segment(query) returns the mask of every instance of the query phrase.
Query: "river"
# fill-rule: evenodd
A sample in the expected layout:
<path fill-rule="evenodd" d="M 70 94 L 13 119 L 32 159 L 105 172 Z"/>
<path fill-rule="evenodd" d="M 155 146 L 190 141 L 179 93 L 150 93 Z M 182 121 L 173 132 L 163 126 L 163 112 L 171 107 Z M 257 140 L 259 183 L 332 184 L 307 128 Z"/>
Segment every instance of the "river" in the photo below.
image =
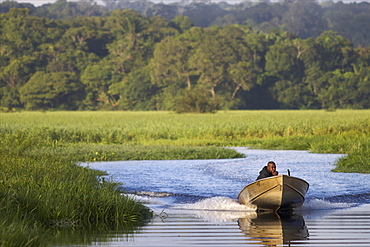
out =
<path fill-rule="evenodd" d="M 133 197 L 140 200 L 153 210 L 156 215 L 152 221 L 132 234 L 125 234 L 118 231 L 96 233 L 86 244 L 73 246 L 238 246 L 242 245 L 269 246 L 370 246 L 370 174 L 346 173 L 337 173 L 331 172 L 336 161 L 344 155 L 336 154 L 317 154 L 304 151 L 259 150 L 240 147 L 234 149 L 245 154 L 246 158 L 222 160 L 182 160 L 95 162 L 87 164 L 90 168 L 107 171 L 111 179 L 122 183 L 125 191 Z M 305 203 L 291 214 L 257 214 L 255 210 L 239 204 L 236 199 L 241 189 L 256 179 L 261 168 L 270 160 L 275 161 L 279 174 L 287 174 L 288 168 L 293 176 L 301 178 L 310 183 Z M 60 243 L 54 246 L 65 246 Z"/>

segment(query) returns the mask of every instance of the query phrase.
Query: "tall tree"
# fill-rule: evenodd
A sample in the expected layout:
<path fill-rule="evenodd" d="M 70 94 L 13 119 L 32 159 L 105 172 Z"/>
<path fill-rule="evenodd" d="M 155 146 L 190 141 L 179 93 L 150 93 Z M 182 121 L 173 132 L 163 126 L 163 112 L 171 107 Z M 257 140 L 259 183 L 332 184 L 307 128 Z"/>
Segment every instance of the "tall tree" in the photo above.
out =
<path fill-rule="evenodd" d="M 78 98 L 78 94 L 77 93 L 80 88 L 77 76 L 75 74 L 68 72 L 60 72 L 50 73 L 40 72 L 36 72 L 31 78 L 20 90 L 20 94 L 21 100 L 25 105 L 26 109 L 49 109 L 53 108 L 72 109 L 76 109 L 76 105 Z"/>
<path fill-rule="evenodd" d="M 1 70 L 0 74 L 0 78 L 4 81 L 5 81 L 7 86 L 13 89 L 16 89 L 23 85 L 31 76 L 34 71 L 34 66 L 36 59 L 35 57 L 25 56 L 24 56 L 17 59 L 15 59 L 11 60 L 10 64 L 4 67 L 2 72 Z"/>
<path fill-rule="evenodd" d="M 356 55 L 354 51 L 353 44 L 347 39 L 339 35 L 335 32 L 331 31 L 327 31 L 318 36 L 315 40 L 315 48 L 320 56 L 319 60 L 321 68 L 324 72 L 333 71 L 339 69 L 343 72 L 352 71 L 352 67 L 351 64 L 356 60 Z"/>
<path fill-rule="evenodd" d="M 219 38 L 225 46 L 229 47 L 232 54 L 230 54 L 227 66 L 228 80 L 231 87 L 231 99 L 234 99 L 238 91 L 241 89 L 248 91 L 254 87 L 258 82 L 257 78 L 259 73 L 263 71 L 260 65 L 260 57 L 256 54 L 260 52 L 260 50 L 252 40 L 254 39 L 248 36 L 253 36 L 257 35 L 250 29 L 239 26 L 228 26 L 219 31 Z"/>
<path fill-rule="evenodd" d="M 151 83 L 150 76 L 150 66 L 146 66 L 132 71 L 125 76 L 121 82 L 115 83 L 110 86 L 108 91 L 110 95 L 116 96 L 117 100 L 115 104 L 116 109 L 129 110 L 160 110 L 158 104 L 156 94 L 158 93 L 156 86 Z"/>
<path fill-rule="evenodd" d="M 97 64 L 90 65 L 81 73 L 81 82 L 84 84 L 86 93 L 86 98 L 84 102 L 86 108 L 89 109 L 104 108 L 108 108 L 116 104 L 116 98 L 108 92 L 111 85 L 122 77 L 115 76 L 114 67 L 108 64 L 99 63 Z"/>
<path fill-rule="evenodd" d="M 274 77 L 275 84 L 272 89 L 277 100 L 282 103 L 284 108 L 304 108 L 308 107 L 312 104 L 312 100 L 309 99 L 311 94 L 309 89 L 304 80 L 305 72 L 305 65 L 308 67 L 306 55 L 313 49 L 310 45 L 310 40 L 293 39 L 293 40 L 288 39 L 281 42 L 278 42 L 271 46 L 266 55 L 266 69 L 267 75 Z"/>
<path fill-rule="evenodd" d="M 190 19 L 188 16 L 180 15 L 176 15 L 169 24 L 171 26 L 177 29 L 180 33 L 184 33 L 187 29 L 188 30 L 194 26 L 194 24 Z"/>
<path fill-rule="evenodd" d="M 197 83 L 210 92 L 214 100 L 216 96 L 216 87 L 221 85 L 222 82 L 226 79 L 227 75 L 228 62 L 235 59 L 235 54 L 230 47 L 223 43 L 219 40 L 215 38 L 216 34 L 214 32 L 218 32 L 217 28 L 216 30 L 210 30 L 204 33 L 201 41 L 196 48 L 193 55 L 190 58 L 190 68 L 194 69 L 194 74 L 199 77 Z"/>
<path fill-rule="evenodd" d="M 154 56 L 151 62 L 152 70 L 151 75 L 153 83 L 154 83 L 160 87 L 167 87 L 171 85 L 177 85 L 176 87 L 179 89 L 185 87 L 185 84 L 188 89 L 192 88 L 191 75 L 192 71 L 189 67 L 188 61 L 192 51 L 192 47 L 184 40 L 180 37 L 175 38 L 173 37 L 167 37 L 159 43 L 156 46 L 154 50 Z"/>
<path fill-rule="evenodd" d="M 349 108 L 355 108 L 360 109 L 369 107 L 370 89 L 370 79 L 369 81 L 370 72 L 369 68 L 357 68 L 355 72 L 350 72 L 342 73 L 339 69 L 335 71 L 329 72 L 320 78 L 321 82 L 321 86 L 319 90 L 318 97 L 322 103 L 322 107 L 326 109 Z"/>

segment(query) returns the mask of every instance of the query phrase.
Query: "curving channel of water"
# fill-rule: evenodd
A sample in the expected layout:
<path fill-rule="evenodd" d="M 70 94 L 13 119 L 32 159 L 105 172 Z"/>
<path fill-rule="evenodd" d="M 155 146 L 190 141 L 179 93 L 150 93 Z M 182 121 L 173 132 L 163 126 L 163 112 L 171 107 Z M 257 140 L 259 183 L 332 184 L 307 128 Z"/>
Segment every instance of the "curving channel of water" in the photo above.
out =
<path fill-rule="evenodd" d="M 236 246 L 244 245 L 263 246 L 370 246 L 370 174 L 340 173 L 331 172 L 337 159 L 343 155 L 335 154 L 317 154 L 304 151 L 279 151 L 236 148 L 238 151 L 246 154 L 247 158 L 226 160 L 184 160 L 97 162 L 83 165 L 87 165 L 94 169 L 104 170 L 116 181 L 123 182 L 123 188 L 134 197 L 142 201 L 154 211 L 156 216 L 150 223 L 130 235 L 118 231 L 94 233 L 89 243 L 81 246 Z M 236 200 L 238 194 L 243 187 L 255 180 L 260 169 L 270 160 L 275 161 L 280 174 L 287 174 L 287 169 L 291 170 L 291 175 L 301 178 L 309 182 L 310 186 L 305 203 L 291 214 L 277 214 L 271 213 L 259 214 L 253 209 L 239 204 Z M 66 246 L 59 242 L 56 246 Z"/>

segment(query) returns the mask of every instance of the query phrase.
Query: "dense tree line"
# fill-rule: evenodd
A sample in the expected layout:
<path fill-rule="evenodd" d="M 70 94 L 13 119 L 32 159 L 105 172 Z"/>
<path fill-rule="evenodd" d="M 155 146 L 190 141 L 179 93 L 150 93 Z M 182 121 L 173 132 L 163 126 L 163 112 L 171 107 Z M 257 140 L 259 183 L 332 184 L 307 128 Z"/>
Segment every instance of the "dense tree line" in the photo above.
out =
<path fill-rule="evenodd" d="M 6 13 L 12 8 L 28 8 L 33 16 L 51 19 L 69 19 L 80 16 L 108 16 L 114 9 L 131 9 L 148 17 L 152 17 L 158 15 L 170 21 L 178 15 L 188 16 L 195 26 L 202 27 L 210 27 L 216 25 L 225 26 L 233 24 L 246 25 L 250 26 L 257 30 L 269 32 L 274 29 L 279 28 L 294 34 L 301 38 L 315 38 L 325 31 L 331 30 L 348 39 L 356 46 L 370 46 L 370 41 L 370 4 L 366 2 L 346 4 L 342 2 L 334 2 L 330 0 L 319 2 L 315 0 L 283 0 L 271 2 L 267 0 L 262 0 L 258 2 L 245 1 L 237 4 L 230 4 L 226 2 L 213 3 L 209 0 L 183 0 L 168 4 L 160 3 L 156 4 L 147 0 L 102 0 L 103 5 L 98 5 L 95 0 L 79 0 L 75 2 L 67 2 L 67 0 L 58 0 L 53 4 L 46 4 L 36 7 L 31 4 L 20 3 L 8 0 L 0 3 L 0 13 Z"/>
<path fill-rule="evenodd" d="M 300 109 L 370 108 L 370 48 L 360 46 L 355 48 L 352 42 L 332 31 L 324 31 L 314 38 L 301 38 L 296 34 L 278 29 L 264 33 L 247 25 L 236 25 L 196 27 L 186 15 L 177 15 L 171 21 L 159 16 L 147 17 L 132 10 L 115 10 L 104 16 L 80 16 L 70 19 L 53 19 L 34 16 L 28 8 L 14 8 L 0 15 L 0 103 L 3 109 L 17 108 L 34 110 L 41 109 L 95 110 L 104 109 L 131 110 L 174 110 L 178 112 L 210 112 L 220 109 Z"/>

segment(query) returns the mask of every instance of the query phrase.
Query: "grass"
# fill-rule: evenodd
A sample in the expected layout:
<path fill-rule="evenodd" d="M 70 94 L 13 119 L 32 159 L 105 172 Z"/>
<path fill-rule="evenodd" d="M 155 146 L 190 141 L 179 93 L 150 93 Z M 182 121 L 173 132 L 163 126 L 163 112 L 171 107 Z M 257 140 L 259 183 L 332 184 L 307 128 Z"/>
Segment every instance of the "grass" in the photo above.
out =
<path fill-rule="evenodd" d="M 153 141 L 163 141 L 167 142 L 177 140 L 177 145 L 190 140 L 195 141 L 200 140 L 197 144 L 243 144 L 250 138 L 266 138 L 280 136 L 303 136 L 352 134 L 369 134 L 369 111 L 347 111 L 343 110 L 334 112 L 318 111 L 238 111 L 222 112 L 215 114 L 186 114 L 180 115 L 167 112 L 43 112 L 26 112 L 11 114 L 0 114 L 3 120 L 1 126 L 3 132 L 25 131 L 40 134 L 51 140 L 61 142 L 106 143 L 153 143 Z"/>
<path fill-rule="evenodd" d="M 173 159 L 171 160 L 182 159 L 217 159 L 240 158 L 245 156 L 231 149 L 225 149 L 213 146 L 199 147 L 188 146 L 160 145 L 129 145 L 107 144 L 75 144 L 73 145 L 68 145 L 56 147 L 45 147 L 30 151 L 28 154 L 36 158 L 47 153 L 56 157 L 58 156 L 62 156 L 66 157 L 73 154 L 74 161 L 75 160 L 87 162 L 92 161 L 132 160 L 166 160 Z"/>
<path fill-rule="evenodd" d="M 101 160 L 154 159 L 191 159 L 239 157 L 230 150 L 224 150 L 216 147 L 235 146 L 248 146 L 272 149 L 289 149 L 310 150 L 314 152 L 329 153 L 345 153 L 349 156 L 338 163 L 337 171 L 369 172 L 369 163 L 361 158 L 369 154 L 370 110 L 340 110 L 336 111 L 309 110 L 305 111 L 237 111 L 219 112 L 215 114 L 176 114 L 168 112 L 37 112 L 1 113 L 0 134 L 25 135 L 31 139 L 36 136 L 46 142 L 42 149 L 32 150 L 36 156 L 42 152 L 64 156 L 72 153 L 78 160 L 88 161 Z M 207 149 L 198 147 L 208 147 Z"/>
<path fill-rule="evenodd" d="M 77 166 L 72 154 L 66 157 L 43 153 L 37 157 L 28 153 L 43 147 L 47 142 L 35 136 L 31 137 L 19 135 L 2 135 L 0 142 L 0 150 L 1 154 L 0 163 L 0 213 L 1 217 L 0 226 L 0 246 L 46 246 L 55 233 L 50 229 L 92 229 L 108 225 L 142 224 L 152 216 L 150 210 L 141 204 L 122 194 L 117 188 L 118 184 L 111 181 L 105 181 L 99 178 L 105 173 Z"/>
<path fill-rule="evenodd" d="M 321 153 L 344 153 L 349 155 L 339 161 L 335 171 L 370 173 L 370 163 L 367 158 L 370 154 L 370 110 L 340 110 L 333 112 L 311 111 L 239 111 L 219 112 L 215 114 L 176 114 L 168 112 L 36 112 L 0 113 L 0 246 L 46 246 L 54 236 L 53 229 L 71 229 L 75 231 L 122 226 L 141 225 L 150 217 L 150 211 L 141 204 L 121 195 L 114 181 L 103 181 L 99 178 L 105 174 L 75 165 L 77 161 L 123 160 L 138 159 L 198 159 L 237 158 L 242 156 L 233 150 L 221 148 L 231 146 L 249 146 L 258 148 L 308 150 Z"/>

